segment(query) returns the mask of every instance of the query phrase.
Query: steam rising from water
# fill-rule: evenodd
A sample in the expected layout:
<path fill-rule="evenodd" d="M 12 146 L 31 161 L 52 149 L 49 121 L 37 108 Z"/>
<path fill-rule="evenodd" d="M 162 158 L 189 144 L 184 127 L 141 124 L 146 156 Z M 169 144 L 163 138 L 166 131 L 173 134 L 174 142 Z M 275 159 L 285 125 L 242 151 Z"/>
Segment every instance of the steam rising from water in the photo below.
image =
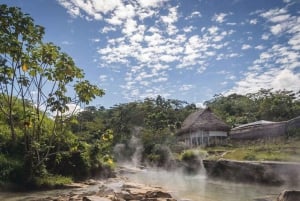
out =
<path fill-rule="evenodd" d="M 139 167 L 142 159 L 142 153 L 144 149 L 140 139 L 138 137 L 134 136 L 133 135 L 130 141 L 129 146 L 131 149 L 135 150 L 131 158 L 131 161 L 134 167 Z"/>
<path fill-rule="evenodd" d="M 252 201 L 267 197 L 272 200 L 276 198 L 279 193 L 287 187 L 276 187 L 251 184 L 246 184 L 212 180 L 207 178 L 203 163 L 201 164 L 199 173 L 193 176 L 185 174 L 183 168 L 178 168 L 171 171 L 167 171 L 162 169 L 147 167 L 147 169 L 139 169 L 142 160 L 142 156 L 144 149 L 143 145 L 139 137 L 140 132 L 140 128 L 134 128 L 132 137 L 127 145 L 123 144 L 119 144 L 115 146 L 114 150 L 116 158 L 122 163 L 122 165 L 129 169 L 128 173 L 124 173 L 124 176 L 128 178 L 132 182 L 142 183 L 147 185 L 160 186 L 171 191 L 172 195 L 178 200 L 207 201 Z M 172 156 L 170 153 L 170 161 Z M 199 157 L 201 157 L 200 153 Z"/>
<path fill-rule="evenodd" d="M 132 130 L 132 134 L 131 139 L 130 139 L 128 144 L 119 144 L 115 145 L 114 150 L 114 154 L 118 162 L 125 163 L 123 162 L 129 163 L 133 166 L 135 167 L 139 167 L 141 163 L 142 158 L 142 154 L 144 150 L 144 149 L 143 145 L 139 136 L 140 134 L 141 129 L 140 127 L 136 127 Z"/>
<path fill-rule="evenodd" d="M 169 171 L 158 169 L 145 169 L 134 172 L 135 174 L 130 173 L 125 175 L 131 182 L 135 182 L 153 186 L 160 186 L 165 189 L 170 190 L 172 195 L 178 200 L 205 201 L 254 201 L 255 199 L 262 198 L 268 196 L 274 199 L 285 187 L 271 187 L 259 185 L 237 183 L 216 181 L 208 179 L 205 174 L 200 174 L 192 176 L 184 174 L 180 171 Z"/>

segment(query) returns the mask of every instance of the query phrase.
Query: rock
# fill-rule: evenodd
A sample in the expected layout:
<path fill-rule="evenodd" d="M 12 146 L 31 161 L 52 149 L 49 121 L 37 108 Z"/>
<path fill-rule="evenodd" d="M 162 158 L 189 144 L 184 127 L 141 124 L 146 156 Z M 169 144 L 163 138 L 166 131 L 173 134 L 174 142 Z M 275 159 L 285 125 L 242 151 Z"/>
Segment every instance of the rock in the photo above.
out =
<path fill-rule="evenodd" d="M 95 185 L 99 183 L 98 181 L 97 183 L 97 181 L 93 179 L 90 179 L 86 181 L 85 180 L 84 184 L 89 185 Z"/>
<path fill-rule="evenodd" d="M 264 198 L 256 198 L 252 201 L 272 201 L 272 199 Z"/>
<path fill-rule="evenodd" d="M 109 199 L 104 197 L 94 196 L 86 196 L 82 198 L 82 201 L 112 201 Z"/>
<path fill-rule="evenodd" d="M 106 197 L 110 195 L 113 195 L 114 194 L 114 190 L 110 188 L 106 187 L 108 186 L 103 185 L 99 187 L 99 192 L 98 190 L 97 196 Z"/>
<path fill-rule="evenodd" d="M 99 185 L 99 191 L 89 191 L 89 188 L 83 188 L 79 191 L 72 191 L 66 194 L 57 195 L 57 196 L 43 198 L 37 199 L 29 199 L 35 201 L 176 201 L 169 193 L 164 191 L 161 187 L 152 187 L 141 184 L 127 182 L 124 184 L 125 180 L 114 179 L 104 182 L 96 182 L 101 185 Z M 90 181 L 87 183 L 91 183 L 94 181 Z M 117 183 L 117 189 L 115 184 Z"/>
<path fill-rule="evenodd" d="M 88 191 L 83 193 L 82 192 L 81 196 L 91 196 L 96 195 L 97 192 L 93 191 Z"/>
<path fill-rule="evenodd" d="M 277 201 L 300 201 L 300 191 L 288 190 L 283 191 L 279 196 L 278 195 Z"/>
<path fill-rule="evenodd" d="M 227 180 L 239 182 L 243 182 L 250 183 L 248 182 L 259 183 L 269 185 L 275 185 L 279 186 L 284 184 L 288 186 L 300 186 L 300 163 L 294 162 L 287 162 L 265 161 L 264 162 L 258 161 L 238 161 L 221 159 L 216 161 L 214 160 L 203 160 L 203 163 L 206 170 L 207 175 L 210 177 Z"/>
<path fill-rule="evenodd" d="M 80 183 L 73 183 L 69 184 L 65 184 L 60 188 L 63 189 L 68 189 L 71 188 L 69 189 L 76 188 L 85 188 L 88 186 L 86 184 Z"/>
<path fill-rule="evenodd" d="M 146 201 L 177 201 L 174 199 L 172 199 L 172 197 L 169 193 L 165 192 L 160 188 L 154 187 L 145 186 L 140 184 L 130 183 L 128 183 L 123 185 L 121 192 L 119 192 L 115 194 L 117 199 L 115 200 L 124 200 L 128 201 L 130 200 L 135 201 L 133 200 Z"/>
<path fill-rule="evenodd" d="M 212 161 L 204 160 L 203 162 L 206 169 L 209 177 L 222 179 L 231 181 L 242 182 L 247 182 L 260 183 L 270 185 L 280 185 L 284 184 L 284 180 L 280 175 L 276 174 L 276 171 L 268 165 L 262 163 L 250 162 L 239 161 L 225 160 Z"/>
<path fill-rule="evenodd" d="M 172 196 L 168 193 L 160 191 L 148 191 L 145 195 L 146 198 L 172 198 Z"/>

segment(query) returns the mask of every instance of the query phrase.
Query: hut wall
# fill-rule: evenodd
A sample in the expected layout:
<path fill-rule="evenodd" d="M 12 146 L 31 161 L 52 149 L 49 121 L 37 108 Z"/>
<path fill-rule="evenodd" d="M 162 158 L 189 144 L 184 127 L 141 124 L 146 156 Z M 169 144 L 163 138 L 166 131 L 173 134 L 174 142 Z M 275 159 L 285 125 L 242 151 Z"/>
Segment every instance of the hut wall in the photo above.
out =
<path fill-rule="evenodd" d="M 227 132 L 221 131 L 209 131 L 209 136 L 212 137 L 227 137 Z"/>
<path fill-rule="evenodd" d="M 227 132 L 221 131 L 207 131 L 199 130 L 193 132 L 187 133 L 181 136 L 180 139 L 182 141 L 188 146 L 191 147 L 200 146 L 204 145 L 204 146 L 212 144 L 222 144 L 226 142 L 227 134 Z"/>
<path fill-rule="evenodd" d="M 251 126 L 244 128 L 230 130 L 230 138 L 234 140 L 250 140 L 264 138 L 277 137 L 284 136 L 286 132 L 286 122 L 278 122 L 280 123 L 276 123 L 261 125 Z"/>
<path fill-rule="evenodd" d="M 223 145 L 227 143 L 227 132 L 221 131 L 209 131 L 209 145 Z"/>

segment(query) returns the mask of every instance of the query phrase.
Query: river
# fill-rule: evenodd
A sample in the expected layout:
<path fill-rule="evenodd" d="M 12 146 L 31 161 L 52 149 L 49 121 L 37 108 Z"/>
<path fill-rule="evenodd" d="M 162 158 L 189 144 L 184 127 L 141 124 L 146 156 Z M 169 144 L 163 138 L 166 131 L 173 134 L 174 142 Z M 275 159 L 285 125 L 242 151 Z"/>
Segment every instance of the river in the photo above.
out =
<path fill-rule="evenodd" d="M 167 171 L 152 169 L 146 169 L 142 170 L 138 169 L 132 169 L 132 171 L 126 171 L 121 175 L 127 177 L 129 182 L 141 183 L 152 186 L 159 186 L 170 191 L 173 197 L 178 200 L 205 201 L 254 201 L 255 199 L 268 196 L 274 198 L 283 190 L 287 188 L 283 187 L 274 187 L 259 185 L 236 183 L 212 180 L 207 178 L 204 173 L 194 176 L 188 176 L 180 173 L 180 171 Z M 0 201 L 29 201 L 41 198 L 51 197 L 65 194 L 95 191 L 97 191 L 102 184 L 89 186 L 83 189 L 74 189 L 54 190 L 31 192 L 18 193 L 4 192 L 0 192 Z M 116 186 L 120 184 L 115 181 Z"/>
<path fill-rule="evenodd" d="M 204 173 L 194 176 L 188 176 L 176 171 L 173 172 L 151 169 L 144 170 L 138 171 L 133 174 L 126 174 L 125 176 L 131 181 L 139 183 L 143 183 L 149 185 L 156 186 L 160 186 L 164 188 L 169 190 L 174 197 L 179 200 L 206 201 L 252 201 L 256 199 L 261 198 L 267 197 L 276 198 L 281 191 L 288 187 L 279 187 L 250 184 L 246 184 L 229 182 L 213 180 L 207 178 Z"/>

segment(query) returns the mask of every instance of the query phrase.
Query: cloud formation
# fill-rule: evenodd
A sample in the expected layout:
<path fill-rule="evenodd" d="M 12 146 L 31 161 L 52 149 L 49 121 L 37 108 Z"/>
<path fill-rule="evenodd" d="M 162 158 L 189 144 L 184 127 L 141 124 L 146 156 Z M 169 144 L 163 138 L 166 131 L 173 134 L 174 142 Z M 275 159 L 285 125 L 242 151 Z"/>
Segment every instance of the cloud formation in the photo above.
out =
<path fill-rule="evenodd" d="M 202 3 L 197 1 L 192 9 L 187 11 L 183 4 L 178 1 L 164 0 L 75 0 L 57 0 L 67 11 L 71 16 L 85 19 L 89 21 L 101 22 L 99 36 L 102 40 L 93 41 L 102 44 L 97 50 L 102 68 L 113 68 L 116 73 L 116 79 L 122 79 L 120 86 L 124 97 L 134 100 L 150 96 L 162 95 L 166 96 L 175 95 L 180 91 L 186 93 L 196 93 L 195 89 L 199 88 L 203 84 L 196 80 L 205 75 L 212 76 L 206 80 L 218 79 L 219 83 L 207 82 L 211 85 L 209 91 L 244 94 L 250 92 L 254 92 L 262 88 L 286 89 L 299 90 L 300 82 L 299 74 L 300 62 L 300 20 L 299 13 L 291 12 L 293 3 L 287 0 L 280 2 L 280 6 L 271 6 L 265 9 L 258 6 L 256 10 L 249 10 L 245 13 L 235 8 L 228 7 L 229 12 L 208 12 L 204 6 L 210 2 Z M 104 82 L 108 81 L 107 76 L 99 76 L 100 81 Z M 220 73 L 220 66 L 226 69 L 224 74 Z M 174 79 L 180 79 L 180 81 L 174 82 Z M 238 1 L 233 6 L 239 5 Z M 120 72 L 124 73 L 120 77 Z"/>
<path fill-rule="evenodd" d="M 266 49 L 262 46 L 256 46 L 256 49 L 261 50 L 265 50 L 260 53 L 258 58 L 254 60 L 251 66 L 249 66 L 247 71 L 244 75 L 244 79 L 236 83 L 235 87 L 228 91 L 229 94 L 234 92 L 243 94 L 256 91 L 262 88 L 271 88 L 275 90 L 286 89 L 298 92 L 300 89 L 300 75 L 299 71 L 300 65 L 300 56 L 299 52 L 300 48 L 300 24 L 299 26 L 300 17 L 289 14 L 287 8 L 276 8 L 260 13 L 260 15 L 268 24 L 265 32 L 262 37 L 263 40 L 268 40 L 272 39 L 278 42 Z"/>

